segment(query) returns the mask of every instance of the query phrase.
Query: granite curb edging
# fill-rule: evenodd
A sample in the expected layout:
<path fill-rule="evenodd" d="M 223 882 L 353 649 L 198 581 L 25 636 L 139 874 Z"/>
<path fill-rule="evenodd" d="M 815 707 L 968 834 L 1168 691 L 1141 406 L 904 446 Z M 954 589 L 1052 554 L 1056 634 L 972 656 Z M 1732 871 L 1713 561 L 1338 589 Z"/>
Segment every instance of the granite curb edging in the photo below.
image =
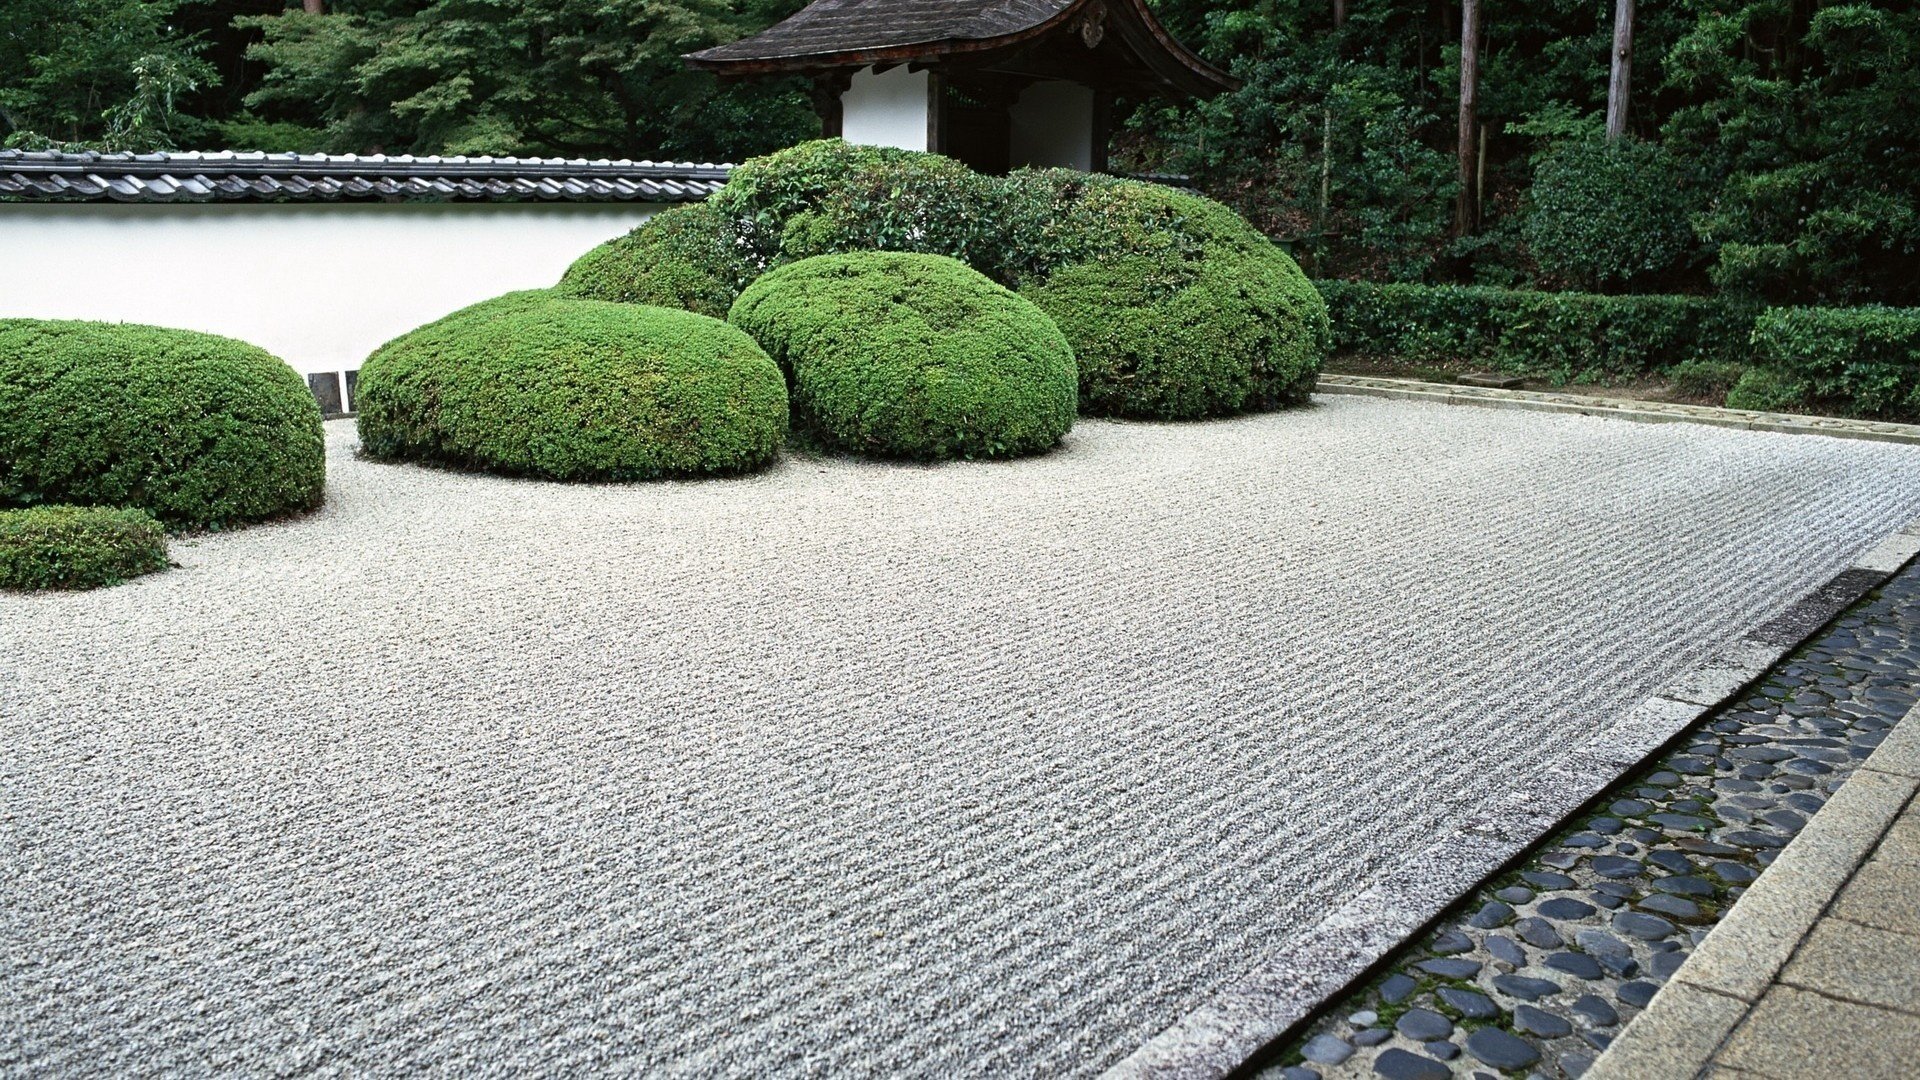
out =
<path fill-rule="evenodd" d="M 1585 1074 L 1586 1080 L 1637 1080 L 1652 1076 L 1693 1077 L 1707 1066 L 1732 1032 L 1777 982 L 1788 962 L 1920 788 L 1920 706 L 1914 706 L 1888 734 L 1886 739 L 1747 890 L 1670 980 Z"/>
<path fill-rule="evenodd" d="M 1314 389 L 1315 393 L 1373 396 L 1383 398 L 1605 417 L 1648 423 L 1688 422 L 1771 433 L 1827 435 L 1832 437 L 1920 445 L 1920 425 L 1854 419 L 1753 411 L 1674 403 L 1605 398 L 1577 394 L 1477 387 L 1399 378 L 1329 374 L 1321 374 Z"/>
<path fill-rule="evenodd" d="M 1322 1007 L 1363 984 L 1394 952 L 1430 929 L 1461 899 L 1501 873 L 1606 793 L 1623 775 L 1657 755 L 1812 636 L 1817 630 L 1888 580 L 1920 552 L 1920 518 L 1861 552 L 1851 564 L 1694 668 L 1671 679 L 1615 723 L 1589 737 L 1548 770 L 1534 790 L 1513 792 L 1479 806 L 1464 824 L 1294 937 L 1290 944 L 1166 1028 L 1103 1074 L 1105 1080 L 1208 1080 L 1245 1075 L 1273 1048 L 1284 1044 L 1314 1021 Z"/>

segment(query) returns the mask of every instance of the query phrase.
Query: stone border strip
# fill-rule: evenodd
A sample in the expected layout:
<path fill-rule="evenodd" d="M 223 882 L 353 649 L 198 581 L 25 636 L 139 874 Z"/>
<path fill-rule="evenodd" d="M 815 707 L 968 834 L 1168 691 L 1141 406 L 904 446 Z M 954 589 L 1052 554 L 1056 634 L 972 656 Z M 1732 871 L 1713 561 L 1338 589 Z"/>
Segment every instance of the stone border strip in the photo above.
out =
<path fill-rule="evenodd" d="M 1889 733 L 1885 740 L 1748 889 L 1664 987 L 1585 1074 L 1587 1080 L 1639 1080 L 1646 1077 L 1693 1077 L 1704 1069 L 1735 1028 L 1773 984 L 1822 915 L 1920 788 L 1920 706 L 1914 707 Z"/>
<path fill-rule="evenodd" d="M 1705 406 L 1604 398 L 1580 394 L 1486 388 L 1385 377 L 1321 374 L 1315 388 L 1316 393 L 1372 396 L 1397 399 L 1607 417 L 1640 422 L 1688 422 L 1783 434 L 1815 434 L 1835 437 L 1920 445 L 1920 425 L 1739 410 Z"/>
<path fill-rule="evenodd" d="M 1534 846 L 1603 796 L 1623 774 L 1667 748 L 1705 716 L 1757 679 L 1830 620 L 1882 584 L 1920 552 L 1920 518 L 1860 554 L 1849 567 L 1663 688 L 1572 749 L 1530 788 L 1484 802 L 1456 829 L 1295 936 L 1282 950 L 1259 959 L 1252 971 L 1219 991 L 1107 1071 L 1106 1080 L 1211 1080 L 1250 1073 L 1266 1052 L 1291 1040 L 1315 1019 L 1321 1006 L 1363 983 L 1402 946 L 1428 931 L 1457 901 L 1525 856 Z"/>

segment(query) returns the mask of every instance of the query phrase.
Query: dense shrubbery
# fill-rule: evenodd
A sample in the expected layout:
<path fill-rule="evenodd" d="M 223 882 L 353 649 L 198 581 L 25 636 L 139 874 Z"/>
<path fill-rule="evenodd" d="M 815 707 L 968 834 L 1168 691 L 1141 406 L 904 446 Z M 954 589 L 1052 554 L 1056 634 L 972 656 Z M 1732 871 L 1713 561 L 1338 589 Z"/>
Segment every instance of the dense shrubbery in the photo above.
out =
<path fill-rule="evenodd" d="M 817 255 L 872 249 L 947 255 L 1024 294 L 1057 320 L 1079 357 L 1082 408 L 1099 415 L 1193 419 L 1304 401 L 1327 346 L 1324 304 L 1290 258 L 1239 217 L 1217 203 L 1163 186 L 1062 170 L 1023 170 L 1003 179 L 979 175 L 942 156 L 825 140 L 745 163 L 707 204 L 698 230 L 665 217 L 590 253 L 572 268 L 560 287 L 571 295 L 611 300 L 669 303 L 711 313 L 718 299 L 770 267 Z M 710 251 L 681 251 L 681 238 L 710 244 Z M 657 226 L 671 235 L 648 239 Z"/>
<path fill-rule="evenodd" d="M 58 589 L 88 589 L 117 584 L 137 576 L 168 567 L 164 528 L 152 516 L 138 509 L 45 505 L 0 512 L 0 589 L 27 590 Z"/>
<path fill-rule="evenodd" d="M 771 460 L 783 442 L 787 419 L 786 391 L 780 372 L 748 336 L 716 320 L 684 311 L 569 298 L 535 291 L 511 294 L 464 309 L 394 340 L 375 352 L 359 370 L 359 434 L 369 455 L 565 480 L 622 480 L 732 473 L 753 469 Z"/>
<path fill-rule="evenodd" d="M 1920 417 L 1920 310 L 1867 306 L 1852 308 L 1769 308 L 1755 321 L 1752 333 L 1753 361 L 1757 366 L 1728 396 L 1731 407 L 1780 410 L 1813 409 L 1864 416 L 1910 419 Z"/>
<path fill-rule="evenodd" d="M 1521 227 L 1532 256 L 1549 282 L 1561 282 L 1587 289 L 1611 290 L 1635 282 L 1655 278 L 1679 265 L 1697 245 L 1688 220 L 1694 204 L 1672 155 L 1658 144 L 1627 140 L 1612 144 L 1596 138 L 1563 140 L 1540 155 L 1529 197 L 1532 203 Z"/>
<path fill-rule="evenodd" d="M 69 502 L 143 508 L 169 527 L 215 527 L 254 521 L 314 508 L 324 497 L 324 449 L 320 413 L 311 392 L 291 367 L 255 346 L 208 334 L 135 325 L 0 319 L 0 507 Z"/>
<path fill-rule="evenodd" d="M 1335 352 L 1419 363 L 1467 363 L 1564 382 L 1604 380 L 1659 372 L 1685 362 L 1744 359 L 1753 310 L 1715 299 L 1678 296 L 1611 296 L 1459 286 L 1379 285 L 1338 281 L 1318 283 L 1331 311 Z"/>
<path fill-rule="evenodd" d="M 811 258 L 776 269 L 749 286 L 733 307 L 730 319 L 757 339 L 791 377 L 794 425 L 825 446 L 879 456 L 924 459 L 1005 457 L 1048 450 L 1073 425 L 1077 383 L 1072 352 L 1054 324 L 1034 306 L 954 259 L 918 253 L 864 252 Z"/>

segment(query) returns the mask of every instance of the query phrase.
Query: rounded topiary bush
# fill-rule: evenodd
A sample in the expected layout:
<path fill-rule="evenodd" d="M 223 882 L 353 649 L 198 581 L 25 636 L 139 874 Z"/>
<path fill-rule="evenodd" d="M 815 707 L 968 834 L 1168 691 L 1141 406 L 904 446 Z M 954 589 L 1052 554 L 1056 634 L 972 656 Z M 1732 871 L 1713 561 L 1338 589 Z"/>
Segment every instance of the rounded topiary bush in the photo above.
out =
<path fill-rule="evenodd" d="M 0 590 L 88 589 L 117 584 L 168 567 L 165 533 L 158 520 L 138 509 L 52 505 L 0 511 Z"/>
<path fill-rule="evenodd" d="M 730 319 L 760 342 L 790 376 L 794 425 L 825 446 L 878 456 L 933 460 L 960 457 L 1006 457 L 1048 450 L 1071 428 L 1076 412 L 1076 374 L 1072 351 L 1054 323 L 1033 305 L 952 258 L 927 254 L 866 252 L 813 257 L 775 270 L 749 286 L 733 306 Z"/>
<path fill-rule="evenodd" d="M 722 319 L 744 283 L 757 271 L 731 219 L 710 202 L 673 207 L 649 219 L 630 233 L 591 250 L 572 265 L 554 291 L 561 296 L 677 308 Z"/>
<path fill-rule="evenodd" d="M 787 429 L 786 389 L 780 371 L 749 336 L 718 320 L 680 310 L 577 299 L 531 290 L 471 306 L 385 344 L 360 369 L 357 387 L 360 437 L 368 455 L 564 480 L 629 480 L 737 473 L 763 466 L 777 454 Z"/>
<path fill-rule="evenodd" d="M 69 503 L 140 507 L 169 527 L 215 527 L 255 521 L 314 508 L 324 497 L 324 444 L 319 407 L 301 378 L 287 364 L 255 346 L 216 335 L 136 325 L 62 321 L 0 320 L 0 506 Z"/>
<path fill-rule="evenodd" d="M 1157 185 L 1051 170 L 1012 177 L 1009 215 L 1029 239 L 1007 257 L 1011 275 L 1023 283 L 1020 292 L 1052 317 L 1073 346 L 1080 373 L 1080 408 L 1091 415 L 1159 419 L 1193 419 L 1304 403 L 1329 348 L 1331 335 L 1324 302 L 1293 261 L 1232 211 L 1210 200 Z"/>

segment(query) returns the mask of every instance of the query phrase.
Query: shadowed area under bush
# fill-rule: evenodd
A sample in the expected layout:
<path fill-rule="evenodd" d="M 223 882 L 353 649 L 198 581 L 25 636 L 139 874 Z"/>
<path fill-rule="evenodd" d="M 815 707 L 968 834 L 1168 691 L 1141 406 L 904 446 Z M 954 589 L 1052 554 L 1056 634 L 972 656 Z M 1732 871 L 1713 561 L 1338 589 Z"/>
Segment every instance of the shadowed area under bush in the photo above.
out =
<path fill-rule="evenodd" d="M 377 458 L 420 461 L 561 480 L 628 480 L 735 473 L 758 468 L 773 458 L 785 439 L 787 396 L 780 372 L 750 337 L 718 320 L 680 310 L 566 298 L 537 290 L 508 294 L 462 310 L 387 343 L 361 367 L 358 381 L 359 431 L 367 452 Z"/>

